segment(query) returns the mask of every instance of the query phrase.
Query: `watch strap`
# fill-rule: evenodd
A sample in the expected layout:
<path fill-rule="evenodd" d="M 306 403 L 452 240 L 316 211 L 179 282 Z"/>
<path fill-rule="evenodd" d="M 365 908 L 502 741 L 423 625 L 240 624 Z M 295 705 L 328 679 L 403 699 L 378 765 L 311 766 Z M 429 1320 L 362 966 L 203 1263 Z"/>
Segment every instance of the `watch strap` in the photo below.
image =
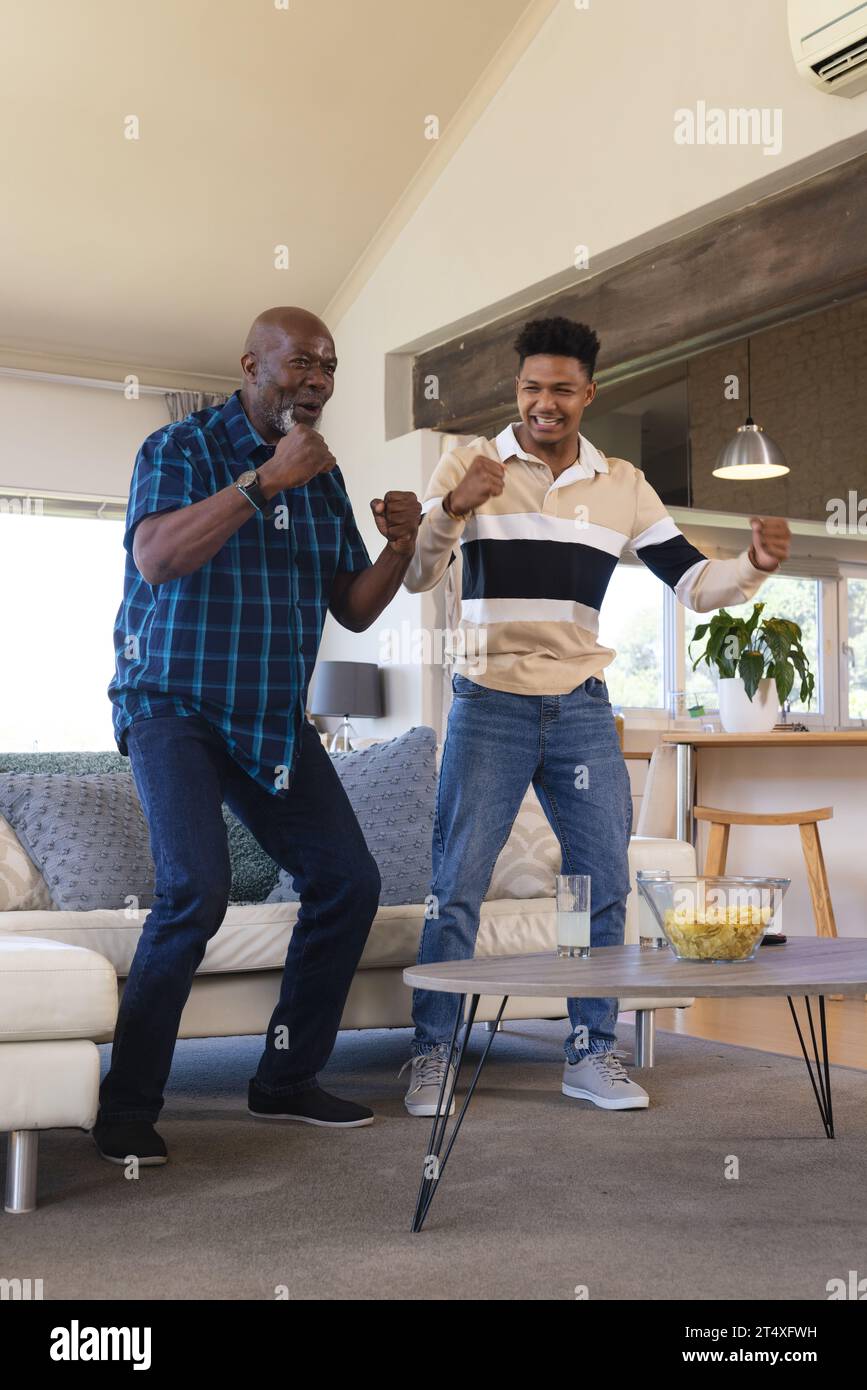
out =
<path fill-rule="evenodd" d="M 273 510 L 269 510 L 268 502 L 259 483 L 257 478 L 248 484 L 235 483 L 235 485 L 257 511 L 267 520 L 274 516 Z"/>

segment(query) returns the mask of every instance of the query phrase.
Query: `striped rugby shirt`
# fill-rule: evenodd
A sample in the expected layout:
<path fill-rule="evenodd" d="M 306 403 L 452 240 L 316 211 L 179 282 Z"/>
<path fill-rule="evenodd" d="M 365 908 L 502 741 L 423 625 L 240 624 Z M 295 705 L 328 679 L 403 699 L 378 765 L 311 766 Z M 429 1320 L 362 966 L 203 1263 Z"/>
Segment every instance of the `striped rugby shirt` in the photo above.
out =
<path fill-rule="evenodd" d="M 733 559 L 708 559 L 682 535 L 642 471 L 624 459 L 604 457 L 582 434 L 579 459 L 555 479 L 548 465 L 521 450 L 511 424 L 492 441 L 481 438 L 443 455 L 426 490 L 416 551 L 404 581 L 411 593 L 431 589 L 443 578 L 460 547 L 460 629 L 484 628 L 486 667 L 472 671 L 472 680 L 487 687 L 522 695 L 566 694 L 611 663 L 617 653 L 598 642 L 599 611 L 613 571 L 623 553 L 631 550 L 691 609 L 702 613 L 750 599 L 768 575 L 751 564 L 746 550 Z M 459 484 L 473 459 L 480 454 L 507 464 L 503 494 L 489 499 L 466 520 L 453 520 L 444 513 L 441 500 Z M 472 668 L 474 645 L 467 636 L 467 651 L 454 662 L 457 670 Z"/>

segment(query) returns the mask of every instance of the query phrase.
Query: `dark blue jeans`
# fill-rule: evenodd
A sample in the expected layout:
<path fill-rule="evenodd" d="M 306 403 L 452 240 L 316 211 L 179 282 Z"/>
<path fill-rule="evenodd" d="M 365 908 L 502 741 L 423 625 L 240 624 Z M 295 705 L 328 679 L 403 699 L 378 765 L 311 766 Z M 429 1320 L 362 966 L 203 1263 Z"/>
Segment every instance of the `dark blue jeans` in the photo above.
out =
<path fill-rule="evenodd" d="M 130 762 L 149 829 L 155 872 L 155 900 L 143 927 L 121 1002 L 110 1067 L 100 1090 L 101 1121 L 155 1120 L 160 1112 L 182 1012 L 207 944 L 223 922 L 229 898 L 231 870 L 222 803 L 226 803 L 274 860 L 293 875 L 301 903 L 286 957 L 279 1000 L 269 1024 L 255 1082 L 266 1092 L 287 1096 L 310 1087 L 332 1052 L 345 1000 L 378 906 L 381 879 L 344 789 L 314 727 L 304 722 L 296 765 L 286 798 L 272 795 L 235 764 L 218 734 L 202 717 L 167 715 L 136 721 L 127 734 Z"/>
<path fill-rule="evenodd" d="M 471 958 L 474 952 L 481 908 L 498 857 L 507 839 L 531 782 L 562 849 L 561 872 L 591 876 L 591 947 L 623 944 L 629 883 L 628 850 L 632 817 L 631 790 L 605 682 L 592 677 L 566 695 L 528 696 L 492 690 L 456 673 L 451 681 L 454 693 L 442 758 L 433 841 L 433 896 L 438 912 L 425 920 L 419 955 L 420 964 Z M 609 1051 L 615 1047 L 618 1001 L 613 998 L 570 998 L 567 1002 L 572 1029 L 564 1048 L 571 1063 L 593 1052 Z M 413 994 L 414 1053 L 427 1053 L 449 1041 L 453 1030 L 457 995 L 418 989 Z M 586 1028 L 587 1044 L 578 1043 Z"/>

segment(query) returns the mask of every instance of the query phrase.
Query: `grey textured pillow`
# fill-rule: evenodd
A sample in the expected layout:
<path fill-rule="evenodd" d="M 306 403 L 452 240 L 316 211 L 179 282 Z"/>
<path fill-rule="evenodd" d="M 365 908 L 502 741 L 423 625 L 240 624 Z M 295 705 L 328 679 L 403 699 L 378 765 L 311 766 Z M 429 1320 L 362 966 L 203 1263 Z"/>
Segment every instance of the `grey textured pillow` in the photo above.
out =
<path fill-rule="evenodd" d="M 222 815 L 227 828 L 232 874 L 230 902 L 234 904 L 263 902 L 278 880 L 278 867 L 247 829 L 225 805 Z M 63 772 L 78 775 L 97 773 L 110 773 L 131 779 L 129 759 L 113 751 L 91 752 L 0 753 L 0 773 L 6 772 L 46 774 Z M 151 863 L 148 846 L 147 863 Z"/>
<path fill-rule="evenodd" d="M 436 793 L 436 736 L 432 728 L 416 727 L 389 741 L 354 752 L 334 755 L 334 764 L 382 877 L 381 906 L 423 903 L 431 888 L 431 849 Z M 282 870 L 277 885 L 266 901 L 270 902 L 298 901 L 291 875 Z"/>
<path fill-rule="evenodd" d="M 77 775 L 61 773 L 43 775 L 0 773 L 0 811 L 12 826 L 23 847 L 42 874 L 55 905 L 62 910 L 90 910 L 99 908 L 150 907 L 154 898 L 153 871 L 146 826 L 132 779 L 116 774 Z"/>

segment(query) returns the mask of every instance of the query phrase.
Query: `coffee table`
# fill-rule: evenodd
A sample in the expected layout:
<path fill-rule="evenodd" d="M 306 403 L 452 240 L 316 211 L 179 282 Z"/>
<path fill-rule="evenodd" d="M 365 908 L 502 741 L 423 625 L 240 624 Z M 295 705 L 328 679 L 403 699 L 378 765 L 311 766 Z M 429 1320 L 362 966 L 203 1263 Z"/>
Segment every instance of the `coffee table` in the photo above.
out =
<path fill-rule="evenodd" d="M 552 953 L 481 958 L 412 967 L 403 971 L 404 982 L 412 987 L 458 995 L 448 1062 L 456 1069 L 451 1087 L 447 1068 L 439 1097 L 411 1228 L 414 1233 L 421 1230 L 496 1035 L 496 1024 L 489 1035 L 447 1142 L 446 1135 L 449 1112 L 481 995 L 501 997 L 498 1025 L 509 996 L 649 998 L 786 996 L 827 1138 L 834 1138 L 830 1072 L 828 1058 L 825 997 L 828 993 L 862 998 L 867 988 L 867 938 L 830 938 L 789 937 L 787 944 L 762 948 L 754 961 L 723 963 L 678 961 L 671 951 L 628 945 L 596 948 L 588 959 L 560 959 Z M 812 1062 L 794 998 L 804 999 L 806 1028 L 812 1045 Z M 818 998 L 818 1020 L 814 1019 L 810 998 Z"/>

